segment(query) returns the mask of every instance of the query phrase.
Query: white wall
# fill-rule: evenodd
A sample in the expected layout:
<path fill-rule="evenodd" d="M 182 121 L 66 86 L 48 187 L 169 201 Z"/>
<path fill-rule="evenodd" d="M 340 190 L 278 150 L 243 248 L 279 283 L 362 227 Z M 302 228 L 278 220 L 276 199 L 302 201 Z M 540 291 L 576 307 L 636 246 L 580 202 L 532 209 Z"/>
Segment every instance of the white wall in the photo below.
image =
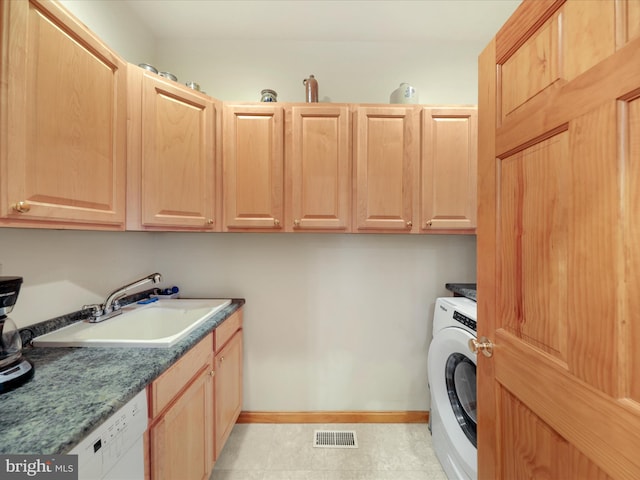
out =
<path fill-rule="evenodd" d="M 475 236 L 409 236 L 332 234 L 160 234 L 154 245 L 160 270 L 186 292 L 195 296 L 245 297 L 247 301 L 245 308 L 245 410 L 295 411 L 300 410 L 425 410 L 428 404 L 427 375 L 427 348 L 430 341 L 434 298 L 451 295 L 443 286 L 448 281 L 475 281 Z"/>
<path fill-rule="evenodd" d="M 154 64 L 155 60 L 155 40 L 149 30 L 139 19 L 136 13 L 129 8 L 126 3 L 120 0 L 58 0 L 61 4 L 82 22 L 111 48 L 128 61 L 135 64 L 144 63 Z"/>
<path fill-rule="evenodd" d="M 443 288 L 446 282 L 475 282 L 475 237 L 463 236 L 304 234 L 203 234 L 59 231 L 0 229 L 0 275 L 23 275 L 26 281 L 13 317 L 21 327 L 78 309 L 80 305 L 101 300 L 114 288 L 156 270 L 163 274 L 167 285 L 178 284 L 185 295 L 246 297 L 245 334 L 245 410 L 426 410 L 429 406 L 426 372 L 434 298 L 450 294 Z M 446 56 L 442 45 L 412 45 L 373 43 L 220 42 L 200 44 L 178 40 L 158 42 L 157 51 L 149 51 L 154 39 L 139 40 L 143 53 L 129 49 L 130 38 L 141 34 L 122 22 L 121 2 L 65 1 L 78 15 L 88 26 L 100 25 L 102 38 L 114 45 L 120 36 L 127 39 L 115 49 L 134 64 L 152 56 L 158 68 L 175 72 L 181 81 L 196 80 L 212 95 L 224 100 L 257 101 L 261 88 L 275 88 L 281 101 L 303 100 L 302 79 L 314 72 L 319 80 L 321 98 L 337 102 L 387 102 L 389 94 L 403 80 L 419 88 L 421 103 L 476 103 L 476 57 L 483 45 L 448 44 Z M 105 14 L 112 2 L 114 15 Z"/>
<path fill-rule="evenodd" d="M 158 68 L 173 72 L 181 82 L 194 80 L 210 95 L 225 101 L 260 101 L 260 90 L 267 88 L 276 90 L 279 101 L 304 102 L 303 79 L 314 73 L 319 85 L 319 98 L 322 102 L 367 103 L 389 103 L 391 93 L 402 82 L 410 83 L 417 89 L 420 103 L 477 104 L 477 58 L 482 47 L 475 43 L 450 41 L 445 45 L 410 42 L 304 42 L 282 41 L 218 41 L 211 43 L 172 39 L 171 41 L 161 40 L 158 44 Z"/>

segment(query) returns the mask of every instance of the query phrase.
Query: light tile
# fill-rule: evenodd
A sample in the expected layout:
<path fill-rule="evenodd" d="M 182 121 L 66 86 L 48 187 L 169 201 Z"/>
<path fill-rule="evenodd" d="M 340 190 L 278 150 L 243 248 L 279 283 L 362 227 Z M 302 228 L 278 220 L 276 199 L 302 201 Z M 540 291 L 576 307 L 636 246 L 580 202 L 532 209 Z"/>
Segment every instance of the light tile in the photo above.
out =
<path fill-rule="evenodd" d="M 272 425 L 262 424 L 237 424 L 234 427 L 215 465 L 214 469 L 225 470 L 265 470 L 267 466 L 272 440 L 276 431 Z"/>
<path fill-rule="evenodd" d="M 426 424 L 242 424 L 235 427 L 215 467 L 211 480 L 447 480 L 432 449 L 431 437 Z M 359 448 L 351 449 L 313 448 L 313 434 L 314 430 L 356 430 Z"/>
<path fill-rule="evenodd" d="M 295 470 L 291 471 L 279 470 L 271 470 L 266 472 L 262 480 L 327 480 L 324 472 L 309 470 Z"/>
<path fill-rule="evenodd" d="M 264 471 L 254 470 L 214 470 L 209 480 L 264 480 Z"/>

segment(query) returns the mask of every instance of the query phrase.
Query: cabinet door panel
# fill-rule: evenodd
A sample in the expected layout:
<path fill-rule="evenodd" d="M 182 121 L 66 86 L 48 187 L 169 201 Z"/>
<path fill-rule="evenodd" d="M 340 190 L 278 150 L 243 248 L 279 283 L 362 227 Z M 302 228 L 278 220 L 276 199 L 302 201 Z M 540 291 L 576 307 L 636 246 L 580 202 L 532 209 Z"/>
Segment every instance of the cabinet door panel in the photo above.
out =
<path fill-rule="evenodd" d="M 214 107 L 212 102 L 201 95 L 185 91 L 153 74 L 143 74 L 142 136 L 143 140 L 141 183 L 142 196 L 141 203 L 143 225 L 154 226 L 181 226 L 202 229 L 212 229 L 214 225 L 214 132 Z"/>
<path fill-rule="evenodd" d="M 280 230 L 283 216 L 283 117 L 282 106 L 250 106 L 224 105 L 223 126 L 223 169 L 225 230 L 242 229 L 273 229 Z"/>
<path fill-rule="evenodd" d="M 242 341 L 242 330 L 238 330 L 227 344 L 215 357 L 215 397 L 216 401 L 215 408 L 215 459 L 217 459 L 240 413 L 242 406 L 242 358 L 243 354 Z"/>
<path fill-rule="evenodd" d="M 356 218 L 358 231 L 374 230 L 407 232 L 412 230 L 414 205 L 418 179 L 417 165 L 419 149 L 419 114 L 416 109 L 399 107 L 359 107 L 357 113 L 355 164 L 356 172 Z"/>
<path fill-rule="evenodd" d="M 290 190 L 287 200 L 287 217 L 291 224 L 286 226 L 288 230 L 346 230 L 349 226 L 349 211 L 351 187 L 351 172 L 349 128 L 349 111 L 347 106 L 322 107 L 318 106 L 295 106 L 291 108 L 290 130 L 287 148 L 289 153 L 288 172 L 290 176 Z"/>
<path fill-rule="evenodd" d="M 210 367 L 205 367 L 192 385 L 177 399 L 173 405 L 151 429 L 151 454 L 152 480 L 170 480 L 174 479 L 195 480 L 207 480 L 213 466 L 212 450 L 212 378 L 210 374 Z"/>
<path fill-rule="evenodd" d="M 421 227 L 428 230 L 467 229 L 471 231 L 475 228 L 476 220 L 477 140 L 477 107 L 444 107 L 442 108 L 424 108 L 423 114 L 422 185 L 422 216 Z"/>
<path fill-rule="evenodd" d="M 122 228 L 124 221 L 125 179 L 126 91 L 126 64 L 55 3 L 19 2 L 3 2 L 3 42 L 7 42 L 5 64 L 2 71 L 2 128 L 3 147 L 1 151 L 2 177 L 1 215 L 14 223 L 51 221 L 52 227 L 85 223 L 99 224 L 98 228 Z M 20 212 L 12 206 L 18 202 L 28 202 L 29 211 Z"/>

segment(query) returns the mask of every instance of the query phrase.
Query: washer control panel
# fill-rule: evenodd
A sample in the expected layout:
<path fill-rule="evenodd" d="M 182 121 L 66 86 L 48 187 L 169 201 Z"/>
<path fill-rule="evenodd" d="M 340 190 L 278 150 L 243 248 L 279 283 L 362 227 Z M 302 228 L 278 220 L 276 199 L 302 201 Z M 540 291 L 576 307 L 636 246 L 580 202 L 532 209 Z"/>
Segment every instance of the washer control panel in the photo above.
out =
<path fill-rule="evenodd" d="M 472 330 L 477 331 L 477 322 L 474 320 L 464 315 L 458 311 L 454 311 L 453 316 L 454 320 L 455 320 L 469 328 L 474 329 Z"/>

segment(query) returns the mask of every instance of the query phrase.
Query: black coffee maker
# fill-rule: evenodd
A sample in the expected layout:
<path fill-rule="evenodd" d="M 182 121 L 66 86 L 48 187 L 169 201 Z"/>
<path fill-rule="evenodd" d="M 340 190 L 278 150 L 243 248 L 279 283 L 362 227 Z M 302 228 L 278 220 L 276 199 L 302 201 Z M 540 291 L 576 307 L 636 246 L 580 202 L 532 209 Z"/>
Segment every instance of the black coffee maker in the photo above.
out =
<path fill-rule="evenodd" d="M 17 299 L 20 288 L 23 281 L 22 277 L 0 277 L 0 394 L 10 390 L 22 384 L 31 378 L 34 373 L 34 368 L 32 363 L 22 356 L 22 341 L 15 323 L 6 315 L 12 311 Z"/>

